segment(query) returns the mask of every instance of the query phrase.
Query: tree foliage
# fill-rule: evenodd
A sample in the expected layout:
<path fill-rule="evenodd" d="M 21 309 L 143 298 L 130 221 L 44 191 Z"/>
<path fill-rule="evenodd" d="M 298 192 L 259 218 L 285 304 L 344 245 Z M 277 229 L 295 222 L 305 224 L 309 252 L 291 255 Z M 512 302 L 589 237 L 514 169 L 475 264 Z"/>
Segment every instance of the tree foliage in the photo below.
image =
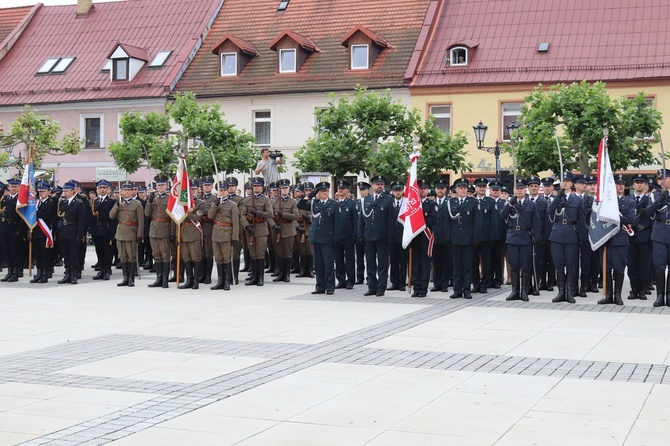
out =
<path fill-rule="evenodd" d="M 599 142 L 603 136 L 603 129 L 609 129 L 608 145 L 612 168 L 616 170 L 653 163 L 654 157 L 652 153 L 650 136 L 659 129 L 662 123 L 661 112 L 648 105 L 643 91 L 633 98 L 611 99 L 603 82 L 591 84 L 584 81 L 580 83 L 554 85 L 547 91 L 540 85 L 526 96 L 520 119 L 523 124 L 519 131 L 520 142 L 515 145 L 517 169 L 530 173 L 551 170 L 556 173 L 561 171 L 555 133 L 559 135 L 558 139 L 560 144 L 564 170 L 578 170 L 586 174 L 595 166 Z"/>
<path fill-rule="evenodd" d="M 12 147 L 25 152 L 29 147 L 33 146 L 33 164 L 36 169 L 40 167 L 44 158 L 48 155 L 77 155 L 81 150 L 83 143 L 77 134 L 79 130 L 75 129 L 59 138 L 59 134 L 61 129 L 60 124 L 49 117 L 39 115 L 29 106 L 24 106 L 12 124 L 7 132 L 0 128 L 0 144 L 4 147 Z M 21 173 L 24 168 L 25 153 L 20 158 L 13 149 L 11 157 L 7 151 L 0 152 L 0 168 L 15 168 Z"/>
<path fill-rule="evenodd" d="M 417 138 L 422 147 L 421 152 L 435 164 L 429 166 L 425 161 L 419 167 L 427 178 L 439 177 L 442 169 L 461 170 L 469 167 L 465 162 L 465 139 L 462 134 L 452 138 L 434 125 L 432 120 L 422 121 L 417 109 L 410 110 L 403 104 L 394 100 L 388 90 L 383 94 L 368 91 L 363 87 L 357 87 L 352 100 L 347 95 L 337 100 L 332 93 L 328 109 L 316 110 L 317 124 L 314 129 L 318 134 L 308 140 L 296 154 L 295 167 L 303 171 L 314 171 L 327 172 L 338 177 L 351 173 L 364 173 L 369 176 L 380 174 L 390 178 L 405 178 L 409 164 L 409 156 Z"/>
<path fill-rule="evenodd" d="M 245 171 L 255 166 L 259 155 L 252 147 L 253 136 L 244 130 L 239 130 L 223 119 L 223 113 L 218 105 L 203 105 L 196 103 L 193 93 L 177 94 L 174 103 L 168 105 L 166 114 L 129 112 L 123 114 L 120 123 L 123 141 L 111 144 L 109 149 L 120 168 L 130 173 L 135 172 L 144 162 L 151 168 L 170 175 L 176 170 L 176 160 L 180 152 L 186 153 L 190 171 L 199 175 L 212 174 L 217 170 L 221 172 Z M 171 131 L 170 118 L 181 127 L 181 131 Z M 189 140 L 194 142 L 188 147 Z"/>

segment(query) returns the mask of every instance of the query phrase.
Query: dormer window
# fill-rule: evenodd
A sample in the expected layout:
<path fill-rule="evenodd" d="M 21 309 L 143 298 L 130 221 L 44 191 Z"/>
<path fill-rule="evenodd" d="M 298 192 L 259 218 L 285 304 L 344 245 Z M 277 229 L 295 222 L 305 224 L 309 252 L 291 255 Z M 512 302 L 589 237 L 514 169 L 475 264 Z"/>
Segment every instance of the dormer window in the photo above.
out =
<path fill-rule="evenodd" d="M 117 81 L 127 81 L 129 78 L 129 58 L 121 58 L 112 60 L 112 80 Z"/>
<path fill-rule="evenodd" d="M 296 49 L 280 49 L 279 54 L 279 73 L 296 73 Z"/>
<path fill-rule="evenodd" d="M 351 45 L 351 70 L 365 69 L 369 69 L 368 61 L 369 63 L 369 45 Z"/>
<path fill-rule="evenodd" d="M 448 57 L 449 66 L 456 67 L 461 67 L 469 65 L 472 59 L 474 53 L 479 44 L 476 40 L 468 39 L 454 42 L 448 47 L 448 51 L 445 55 L 445 61 Z"/>
<path fill-rule="evenodd" d="M 350 59 L 349 70 L 366 70 L 372 68 L 379 54 L 387 48 L 393 48 L 382 36 L 375 32 L 370 30 L 363 26 L 359 25 L 352 28 L 347 32 L 341 40 L 342 45 L 349 48 L 349 55 Z"/>
<path fill-rule="evenodd" d="M 227 34 L 215 44 L 211 52 L 219 56 L 220 66 L 219 72 L 221 77 L 235 76 L 239 75 L 244 69 L 247 63 L 255 56 L 260 56 L 260 54 L 250 42 L 236 37 L 231 34 Z"/>
<path fill-rule="evenodd" d="M 460 46 L 459 47 L 455 47 L 450 50 L 450 66 L 463 66 L 468 64 L 468 48 Z"/>
<path fill-rule="evenodd" d="M 237 76 L 237 52 L 231 53 L 221 53 L 221 76 Z"/>
<path fill-rule="evenodd" d="M 111 71 L 110 76 L 112 81 L 117 82 L 121 82 L 132 81 L 146 62 L 150 60 L 146 49 L 122 43 L 118 43 L 107 57 L 111 62 Z"/>

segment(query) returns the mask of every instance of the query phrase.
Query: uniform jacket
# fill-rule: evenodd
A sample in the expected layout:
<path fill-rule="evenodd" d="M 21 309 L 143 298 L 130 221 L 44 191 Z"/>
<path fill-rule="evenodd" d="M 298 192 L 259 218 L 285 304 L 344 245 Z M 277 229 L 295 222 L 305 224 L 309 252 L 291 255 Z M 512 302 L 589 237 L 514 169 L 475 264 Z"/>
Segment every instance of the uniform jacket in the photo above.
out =
<path fill-rule="evenodd" d="M 115 236 L 115 240 L 126 241 L 135 241 L 139 238 L 143 237 L 144 231 L 144 209 L 140 201 L 132 199 L 128 200 L 121 199 L 116 201 L 110 212 L 110 218 L 119 220 Z"/>
<path fill-rule="evenodd" d="M 84 237 L 87 225 L 86 222 L 87 210 L 83 202 L 74 198 L 69 204 L 67 199 L 63 198 L 58 203 L 58 216 L 60 217 L 59 226 L 59 237 L 64 240 L 80 239 Z"/>
<path fill-rule="evenodd" d="M 432 232 L 438 221 L 438 206 L 436 202 L 425 198 L 422 202 L 422 209 L 424 216 L 425 223 L 427 228 Z M 421 234 L 417 235 L 416 239 L 422 237 L 427 240 L 427 236 L 425 232 Z"/>
<path fill-rule="evenodd" d="M 95 199 L 91 213 L 92 215 L 92 222 L 90 230 L 92 236 L 105 237 L 113 237 L 111 230 L 112 226 L 111 223 L 110 212 L 116 202 L 108 194 L 102 201 L 99 199 Z"/>
<path fill-rule="evenodd" d="M 512 245 L 531 246 L 533 242 L 539 242 L 538 237 L 541 232 L 541 222 L 536 202 L 532 202 L 529 198 L 523 198 L 523 204 L 518 202 L 513 205 L 507 202 L 503 205 L 500 214 L 501 218 L 506 222 L 507 228 L 506 243 Z"/>
<path fill-rule="evenodd" d="M 312 214 L 312 225 L 308 237 L 308 241 L 312 243 L 323 244 L 333 244 L 340 239 L 340 215 L 339 204 L 334 200 L 328 199 L 324 202 L 315 198 L 312 202 L 311 212 Z"/>
<path fill-rule="evenodd" d="M 618 201 L 621 225 L 633 225 L 635 218 L 635 201 L 628 196 L 622 195 L 624 196 L 618 197 Z M 607 242 L 612 246 L 628 246 L 630 242 L 629 241 L 630 235 L 622 228 Z"/>
<path fill-rule="evenodd" d="M 199 199 L 195 199 L 194 204 L 194 209 L 189 212 L 185 220 L 181 224 L 181 231 L 180 240 L 184 242 L 201 242 L 203 237 L 202 230 L 202 225 L 201 221 L 204 214 L 205 216 L 209 210 L 205 208 L 205 203 Z"/>
<path fill-rule="evenodd" d="M 543 240 L 550 235 L 548 233 L 551 226 L 545 226 L 548 203 L 543 197 L 542 195 L 538 195 L 534 200 L 529 195 L 528 199 L 535 204 L 537 209 L 540 221 L 540 232 L 536 234 L 536 241 L 539 242 Z"/>
<path fill-rule="evenodd" d="M 169 197 L 168 192 L 161 194 L 156 193 L 152 201 L 147 203 L 144 209 L 145 216 L 150 218 L 149 229 L 149 237 L 154 238 L 168 238 L 171 236 L 176 234 L 176 225 L 166 211 Z"/>
<path fill-rule="evenodd" d="M 649 195 L 642 195 L 638 203 L 634 194 L 630 197 L 633 201 L 635 208 L 635 214 L 633 226 L 634 236 L 630 238 L 631 243 L 648 243 L 651 238 L 651 230 L 653 225 L 653 221 L 647 211 L 647 208 L 651 202 Z"/>
<path fill-rule="evenodd" d="M 56 207 L 57 203 L 52 197 L 48 196 L 45 201 L 41 201 L 38 197 L 36 200 L 36 210 L 38 219 L 42 219 L 50 229 L 52 225 L 53 218 L 56 212 Z M 45 239 L 46 237 L 42 231 L 39 227 L 34 230 L 32 234 L 33 238 L 38 239 Z"/>
<path fill-rule="evenodd" d="M 473 198 L 476 202 L 476 213 L 475 232 L 473 235 L 473 243 L 488 243 L 491 239 L 491 227 L 493 215 L 495 212 L 495 205 L 494 200 L 490 197 L 485 196 L 481 199 L 476 196 Z"/>
<path fill-rule="evenodd" d="M 22 218 L 17 214 L 16 209 L 18 194 L 14 195 L 15 196 L 5 195 L 0 201 L 0 233 L 8 233 L 13 234 L 20 230 Z"/>
<path fill-rule="evenodd" d="M 504 220 L 501 216 L 501 212 L 504 205 L 505 205 L 506 201 L 499 197 L 498 199 L 492 198 L 494 203 L 494 210 L 491 221 L 491 241 L 505 241 L 507 234 L 507 226 Z"/>
<path fill-rule="evenodd" d="M 230 242 L 239 240 L 239 230 L 240 224 L 238 204 L 226 198 L 220 200 L 218 206 L 215 201 L 211 204 L 207 216 L 212 222 L 213 227 L 212 234 L 212 242 Z"/>
<path fill-rule="evenodd" d="M 394 219 L 395 212 L 393 206 L 393 199 L 388 195 L 384 194 L 380 194 L 376 201 L 374 198 L 374 193 L 363 199 L 363 205 L 359 215 L 357 234 L 359 238 L 362 235 L 365 241 L 388 241 L 393 239 L 395 230 L 395 223 Z"/>
<path fill-rule="evenodd" d="M 214 226 L 212 221 L 206 214 L 202 216 L 201 222 L 203 231 L 203 237 L 212 237 L 213 226 Z M 217 198 L 214 194 L 210 193 L 202 196 L 201 200 L 204 204 L 204 208 L 208 210 L 211 208 L 212 203 L 216 202 Z"/>
<path fill-rule="evenodd" d="M 656 193 L 655 199 L 647 206 L 647 212 L 653 221 L 653 225 L 651 237 L 651 240 L 659 243 L 670 244 L 670 209 L 668 205 L 670 198 L 663 200 L 659 199 Z"/>
<path fill-rule="evenodd" d="M 342 201 L 337 201 L 339 207 L 340 219 L 340 236 L 339 240 L 349 240 L 357 238 L 358 222 L 359 217 L 355 200 L 346 198 Z"/>
<path fill-rule="evenodd" d="M 397 200 L 393 199 L 393 211 L 395 215 L 395 227 L 393 239 L 393 243 L 402 243 L 403 233 L 404 229 L 404 225 L 397 220 L 403 202 L 407 200 L 404 197 L 399 200 L 399 204 L 396 205 Z"/>
<path fill-rule="evenodd" d="M 254 195 L 243 202 L 240 217 L 240 222 L 243 227 L 249 226 L 251 225 L 254 230 L 256 236 L 265 236 L 269 235 L 269 230 L 267 220 L 273 218 L 273 208 L 270 200 L 267 196 L 261 195 Z M 256 212 L 255 216 L 248 210 L 255 208 Z"/>
<path fill-rule="evenodd" d="M 436 199 L 437 209 L 437 221 L 433 228 L 434 242 L 436 244 L 446 244 L 450 241 L 451 219 L 449 215 L 447 202 L 451 197 L 445 196 L 442 203 L 439 205 L 439 198 Z"/>
<path fill-rule="evenodd" d="M 547 208 L 547 212 L 553 224 L 552 225 L 549 237 L 549 241 L 565 244 L 574 244 L 582 241 L 587 242 L 585 217 L 582 198 L 571 192 L 569 196 L 563 195 L 554 199 Z"/>
<path fill-rule="evenodd" d="M 448 202 L 448 212 L 451 219 L 451 229 L 450 236 L 452 245 L 463 246 L 472 245 L 475 232 L 475 218 L 477 202 L 474 198 L 469 197 L 465 197 L 463 204 L 459 204 L 459 198 L 450 198 Z"/>
<path fill-rule="evenodd" d="M 296 236 L 296 227 L 299 216 L 299 212 L 297 206 L 297 201 L 289 196 L 283 199 L 280 195 L 273 204 L 273 210 L 275 214 L 279 211 L 282 211 L 282 216 L 275 215 L 275 222 L 281 227 L 281 238 Z"/>

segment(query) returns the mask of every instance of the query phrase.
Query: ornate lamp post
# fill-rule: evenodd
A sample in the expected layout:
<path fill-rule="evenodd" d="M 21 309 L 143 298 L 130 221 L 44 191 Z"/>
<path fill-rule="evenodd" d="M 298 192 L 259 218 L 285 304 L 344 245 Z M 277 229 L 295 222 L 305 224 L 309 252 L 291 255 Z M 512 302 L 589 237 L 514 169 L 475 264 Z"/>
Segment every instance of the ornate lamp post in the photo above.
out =
<path fill-rule="evenodd" d="M 498 140 L 495 141 L 495 146 L 488 147 L 483 145 L 487 130 L 488 130 L 488 126 L 486 126 L 480 121 L 477 126 L 473 126 L 473 128 L 475 135 L 477 147 L 479 149 L 493 154 L 495 158 L 496 181 L 500 180 L 499 179 L 500 163 L 499 158 L 501 150 L 501 147 Z"/>

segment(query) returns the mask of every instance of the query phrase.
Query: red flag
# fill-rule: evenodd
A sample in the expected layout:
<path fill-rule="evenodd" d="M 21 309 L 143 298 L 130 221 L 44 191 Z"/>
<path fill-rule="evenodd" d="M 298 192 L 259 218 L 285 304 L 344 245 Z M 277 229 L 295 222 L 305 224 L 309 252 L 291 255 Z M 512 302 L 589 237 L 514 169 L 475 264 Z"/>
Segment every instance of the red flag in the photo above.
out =
<path fill-rule="evenodd" d="M 425 219 L 423 214 L 422 205 L 417 182 L 417 167 L 418 153 L 414 153 L 410 155 L 411 161 L 411 166 L 402 204 L 399 214 L 398 219 L 404 226 L 402 244 L 403 248 L 407 248 L 413 239 L 417 235 L 426 229 Z"/>
<path fill-rule="evenodd" d="M 194 200 L 190 193 L 190 186 L 185 158 L 182 154 L 178 161 L 178 168 L 171 188 L 166 211 L 169 216 L 179 225 L 187 216 L 188 212 L 194 208 Z"/>

